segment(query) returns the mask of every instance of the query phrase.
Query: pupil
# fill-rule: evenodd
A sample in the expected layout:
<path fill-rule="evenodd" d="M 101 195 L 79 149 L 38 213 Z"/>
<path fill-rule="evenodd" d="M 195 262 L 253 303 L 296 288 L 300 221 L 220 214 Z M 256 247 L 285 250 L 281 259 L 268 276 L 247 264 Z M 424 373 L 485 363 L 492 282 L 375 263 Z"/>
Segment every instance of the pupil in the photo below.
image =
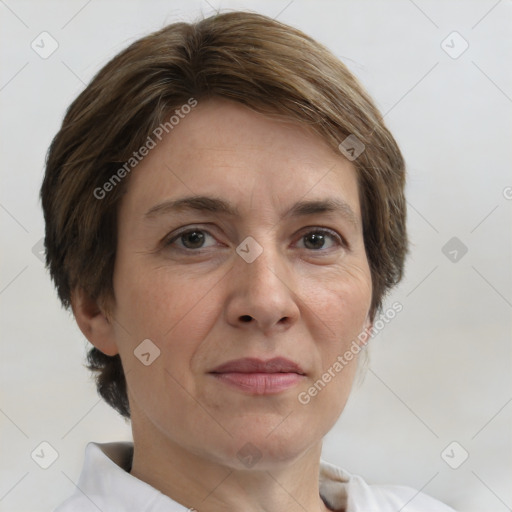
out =
<path fill-rule="evenodd" d="M 324 235 L 322 234 L 316 233 L 318 234 L 312 234 L 307 237 L 307 239 L 311 240 L 313 243 L 309 245 L 313 245 L 314 248 L 322 247 L 324 242 Z"/>
<path fill-rule="evenodd" d="M 184 236 L 184 241 L 187 242 L 191 242 L 191 244 L 187 243 L 183 244 L 186 246 L 192 245 L 194 247 L 200 247 L 202 244 L 204 240 L 204 233 L 194 231 L 189 233 Z"/>

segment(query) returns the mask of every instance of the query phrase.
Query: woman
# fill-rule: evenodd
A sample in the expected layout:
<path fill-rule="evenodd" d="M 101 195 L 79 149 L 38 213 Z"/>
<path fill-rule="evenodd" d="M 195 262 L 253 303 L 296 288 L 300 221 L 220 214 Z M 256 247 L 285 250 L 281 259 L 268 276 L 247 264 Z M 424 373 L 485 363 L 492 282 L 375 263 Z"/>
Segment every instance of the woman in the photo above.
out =
<path fill-rule="evenodd" d="M 346 67 L 322 46 L 295 29 L 258 14 L 235 12 L 210 17 L 195 24 L 177 23 L 140 40 L 109 62 L 72 104 L 50 149 L 41 194 L 45 216 L 47 263 L 64 306 L 71 307 L 79 327 L 92 344 L 88 366 L 97 373 L 98 391 L 111 406 L 131 421 L 134 443 L 88 444 L 85 463 L 75 494 L 58 508 L 58 512 L 90 510 L 212 511 L 223 510 L 449 511 L 453 509 L 405 487 L 369 486 L 360 478 L 320 460 L 322 439 L 339 418 L 348 398 L 361 355 L 386 292 L 400 281 L 407 249 L 404 164 L 400 151 L 373 103 Z"/>

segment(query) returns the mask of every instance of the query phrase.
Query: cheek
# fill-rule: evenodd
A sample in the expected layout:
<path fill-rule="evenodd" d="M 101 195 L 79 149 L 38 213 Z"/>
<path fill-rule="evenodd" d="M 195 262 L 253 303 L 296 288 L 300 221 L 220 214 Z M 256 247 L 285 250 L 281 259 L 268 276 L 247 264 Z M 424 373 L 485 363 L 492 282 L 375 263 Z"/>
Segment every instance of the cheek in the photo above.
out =
<path fill-rule="evenodd" d="M 348 337 L 359 334 L 363 329 L 370 308 L 372 293 L 371 278 L 369 270 L 365 265 L 347 265 L 324 277 L 320 277 L 314 283 L 310 282 L 303 295 L 308 298 L 306 304 L 318 318 L 325 328 L 326 338 L 337 345 L 341 342 L 346 342 Z"/>
<path fill-rule="evenodd" d="M 117 282 L 117 319 L 120 325 L 117 331 L 120 351 L 126 370 L 136 370 L 130 377 L 144 387 L 164 388 L 178 400 L 181 387 L 176 384 L 175 379 L 191 391 L 194 386 L 192 367 L 196 354 L 221 314 L 222 301 L 218 294 L 220 289 L 219 276 L 207 275 L 196 276 L 178 272 L 167 267 L 152 267 L 146 270 L 131 271 L 120 266 L 119 278 Z M 151 340 L 160 352 L 158 358 L 149 367 L 152 371 L 148 372 L 133 355 L 142 341 L 147 339 Z M 138 268 L 143 269 L 142 263 Z"/>
<path fill-rule="evenodd" d="M 175 410 L 186 411 L 185 417 L 192 414 L 198 404 L 186 397 L 194 393 L 195 384 L 191 368 L 193 358 L 219 314 L 220 299 L 215 300 L 215 284 L 219 278 L 211 279 L 205 275 L 201 279 L 173 271 L 168 267 L 154 267 L 143 270 L 132 271 L 120 265 L 116 283 L 116 335 L 131 395 L 141 409 L 160 411 L 163 418 Z M 147 367 L 137 357 L 142 340 L 150 339 L 157 349 L 150 345 L 144 351 L 159 354 Z"/>
<path fill-rule="evenodd" d="M 192 336 L 194 329 L 199 328 L 198 321 L 206 316 L 202 307 L 208 300 L 208 292 L 214 285 L 216 281 L 212 276 L 205 275 L 200 278 L 164 266 L 148 268 L 147 264 L 141 260 L 140 264 L 120 265 L 116 278 L 115 285 L 117 312 L 120 321 L 124 320 L 129 330 L 137 333 L 138 336 L 153 337 L 164 340 L 176 330 L 182 330 L 184 325 Z"/>
<path fill-rule="evenodd" d="M 323 415 L 330 415 L 334 422 L 343 409 L 348 398 L 357 369 L 361 348 L 361 343 L 358 337 L 364 330 L 371 302 L 372 289 L 369 269 L 362 264 L 341 268 L 333 275 L 312 287 L 306 295 L 310 298 L 307 303 L 312 312 L 316 329 L 314 334 L 320 358 L 318 373 L 303 397 L 307 401 L 309 396 L 314 404 Z"/>
<path fill-rule="evenodd" d="M 314 398 L 315 406 L 320 408 L 324 415 L 326 409 L 331 410 L 333 419 L 341 412 L 348 397 L 357 368 L 357 364 L 361 349 L 361 343 L 358 337 L 364 330 L 371 302 L 372 289 L 369 269 L 363 265 L 355 265 L 341 269 L 322 280 L 317 280 L 315 285 L 310 288 L 304 296 L 308 297 L 307 308 L 311 310 L 312 331 L 320 357 L 320 364 L 313 384 L 314 388 L 309 388 L 308 393 Z"/>

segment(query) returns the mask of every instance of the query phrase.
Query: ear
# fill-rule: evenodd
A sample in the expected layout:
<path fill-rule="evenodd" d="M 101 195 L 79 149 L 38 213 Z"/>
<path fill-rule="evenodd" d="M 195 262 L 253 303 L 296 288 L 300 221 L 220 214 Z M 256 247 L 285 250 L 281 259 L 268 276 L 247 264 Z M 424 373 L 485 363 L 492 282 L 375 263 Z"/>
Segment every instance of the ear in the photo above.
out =
<path fill-rule="evenodd" d="M 112 321 L 98 302 L 86 294 L 84 290 L 76 288 L 72 293 L 71 300 L 72 310 L 77 323 L 80 329 L 87 339 L 98 349 L 106 355 L 113 356 L 119 353 L 115 339 L 114 327 Z"/>

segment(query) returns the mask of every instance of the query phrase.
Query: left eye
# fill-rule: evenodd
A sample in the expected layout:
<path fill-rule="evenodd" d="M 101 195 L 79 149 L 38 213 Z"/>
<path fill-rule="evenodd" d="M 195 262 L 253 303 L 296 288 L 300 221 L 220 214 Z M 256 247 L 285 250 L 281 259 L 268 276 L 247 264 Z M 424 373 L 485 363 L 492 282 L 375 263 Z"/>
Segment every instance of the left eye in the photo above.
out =
<path fill-rule="evenodd" d="M 328 249 L 334 246 L 338 245 L 342 245 L 342 241 L 339 235 L 329 230 L 321 229 L 317 229 L 308 232 L 301 237 L 301 239 L 304 243 L 305 249 L 314 250 L 324 249 Z M 331 244 L 329 247 L 325 247 L 326 241 L 327 243 L 330 238 Z"/>

